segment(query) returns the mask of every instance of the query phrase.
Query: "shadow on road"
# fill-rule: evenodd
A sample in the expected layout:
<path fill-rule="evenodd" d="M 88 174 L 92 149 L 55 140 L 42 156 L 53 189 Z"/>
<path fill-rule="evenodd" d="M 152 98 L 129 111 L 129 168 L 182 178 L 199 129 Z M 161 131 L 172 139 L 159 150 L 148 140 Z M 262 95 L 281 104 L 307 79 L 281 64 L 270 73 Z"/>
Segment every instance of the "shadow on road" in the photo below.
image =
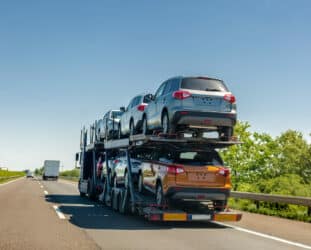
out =
<path fill-rule="evenodd" d="M 227 228 L 227 227 L 207 222 L 152 222 L 146 221 L 143 217 L 131 215 L 123 215 L 113 211 L 109 208 L 97 202 L 93 202 L 86 198 L 82 198 L 78 195 L 46 195 L 46 201 L 56 204 L 58 204 L 60 210 L 66 215 L 70 217 L 69 221 L 76 226 L 87 229 L 128 230 L 158 230 L 178 228 L 183 228 L 190 229 L 188 228 L 205 229 L 218 229 Z"/>

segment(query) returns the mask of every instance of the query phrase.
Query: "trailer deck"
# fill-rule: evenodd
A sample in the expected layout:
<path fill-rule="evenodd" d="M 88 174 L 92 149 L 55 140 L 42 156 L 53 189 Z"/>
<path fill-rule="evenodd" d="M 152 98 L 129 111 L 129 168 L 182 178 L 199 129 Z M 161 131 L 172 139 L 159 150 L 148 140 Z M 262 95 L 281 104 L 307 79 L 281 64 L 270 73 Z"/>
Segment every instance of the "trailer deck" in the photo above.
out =
<path fill-rule="evenodd" d="M 132 169 L 130 157 L 130 151 L 136 148 L 152 148 L 166 146 L 177 148 L 183 147 L 200 149 L 217 148 L 223 148 L 242 143 L 234 140 L 230 141 L 222 141 L 213 139 L 197 138 L 178 138 L 174 136 L 135 135 L 125 139 L 108 140 L 103 142 L 96 142 L 86 145 L 85 141 L 81 143 L 83 155 L 87 152 L 92 154 L 91 160 L 93 169 L 92 168 L 93 175 L 91 179 L 79 181 L 79 189 L 82 194 L 86 193 L 92 198 L 96 197 L 114 210 L 124 214 L 135 213 L 145 217 L 148 221 L 239 221 L 243 215 L 227 210 L 220 212 L 215 210 L 211 210 L 206 207 L 204 211 L 200 210 L 196 210 L 192 208 L 188 209 L 181 207 L 160 207 L 155 204 L 155 198 L 151 195 L 143 195 L 139 193 L 134 186 L 132 178 Z M 103 153 L 107 155 L 112 151 L 125 151 L 128 163 L 128 187 L 112 187 L 107 174 L 104 182 L 98 182 L 95 177 L 96 169 L 96 155 Z M 109 164 L 108 157 L 106 157 L 106 165 L 108 169 Z M 97 193 L 99 189 L 101 192 Z"/>

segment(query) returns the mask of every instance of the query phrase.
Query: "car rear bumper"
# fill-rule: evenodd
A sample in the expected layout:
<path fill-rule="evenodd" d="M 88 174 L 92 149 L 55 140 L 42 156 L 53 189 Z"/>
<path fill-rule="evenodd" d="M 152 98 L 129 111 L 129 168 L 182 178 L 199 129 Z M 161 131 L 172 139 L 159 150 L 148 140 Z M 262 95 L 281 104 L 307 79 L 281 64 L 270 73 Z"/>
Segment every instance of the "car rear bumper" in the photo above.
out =
<path fill-rule="evenodd" d="M 209 200 L 226 200 L 229 198 L 230 194 L 230 189 L 220 188 L 192 188 L 174 187 L 170 187 L 166 193 L 166 196 L 172 199 L 181 200 L 200 200 L 204 201 Z"/>
<path fill-rule="evenodd" d="M 235 113 L 228 113 L 210 112 L 194 111 L 190 111 L 184 110 L 186 111 L 176 111 L 173 116 L 172 119 L 172 123 L 176 125 L 183 125 L 192 126 L 200 128 L 206 128 L 214 126 L 218 127 L 220 126 L 229 127 L 233 127 L 236 123 L 237 118 L 237 114 Z"/>

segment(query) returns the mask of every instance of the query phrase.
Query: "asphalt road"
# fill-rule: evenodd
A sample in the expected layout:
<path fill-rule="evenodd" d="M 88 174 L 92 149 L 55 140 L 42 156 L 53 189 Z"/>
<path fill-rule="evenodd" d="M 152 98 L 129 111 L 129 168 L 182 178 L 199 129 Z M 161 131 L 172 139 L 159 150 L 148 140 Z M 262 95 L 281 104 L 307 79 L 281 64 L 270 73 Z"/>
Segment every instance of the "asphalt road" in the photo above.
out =
<path fill-rule="evenodd" d="M 260 215 L 244 214 L 244 219 L 238 223 L 233 223 L 234 227 L 219 225 L 212 223 L 151 223 L 138 216 L 123 216 L 98 203 L 90 201 L 86 198 L 79 197 L 75 183 L 64 181 L 41 181 L 29 179 L 22 179 L 0 187 L 0 249 L 180 249 L 207 249 L 211 250 L 234 249 L 250 249 L 281 250 L 311 249 L 311 224 L 292 221 Z"/>

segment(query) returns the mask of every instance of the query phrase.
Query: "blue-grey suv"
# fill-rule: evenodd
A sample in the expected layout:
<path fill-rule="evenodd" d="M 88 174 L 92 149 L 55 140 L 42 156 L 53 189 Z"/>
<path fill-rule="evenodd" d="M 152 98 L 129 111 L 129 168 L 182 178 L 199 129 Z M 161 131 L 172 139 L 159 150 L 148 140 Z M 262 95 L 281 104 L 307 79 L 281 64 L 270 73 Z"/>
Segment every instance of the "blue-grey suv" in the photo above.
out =
<path fill-rule="evenodd" d="M 221 140 L 230 140 L 237 117 L 236 110 L 236 100 L 234 96 L 228 89 L 222 80 L 206 77 L 174 77 L 163 82 L 158 89 L 146 108 L 143 115 L 142 130 L 143 134 L 147 134 L 153 131 L 162 131 L 163 133 L 190 132 L 198 137 L 202 137 L 204 132 L 217 131 Z"/>

